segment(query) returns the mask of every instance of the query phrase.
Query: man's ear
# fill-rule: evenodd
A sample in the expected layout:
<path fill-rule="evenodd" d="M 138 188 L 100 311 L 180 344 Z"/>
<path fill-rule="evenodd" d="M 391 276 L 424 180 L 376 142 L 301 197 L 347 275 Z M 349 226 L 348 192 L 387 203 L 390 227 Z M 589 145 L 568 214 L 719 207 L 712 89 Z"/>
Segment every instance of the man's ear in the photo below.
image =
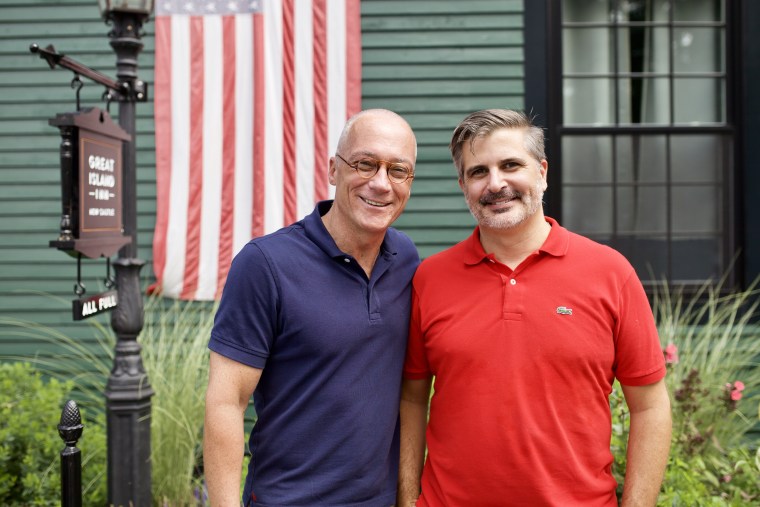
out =
<path fill-rule="evenodd" d="M 545 192 L 548 186 L 548 163 L 546 159 L 542 159 L 540 162 L 540 173 L 542 177 L 543 181 L 543 189 Z"/>
<path fill-rule="evenodd" d="M 331 185 L 336 186 L 336 180 L 335 176 L 336 170 L 335 161 L 335 157 L 333 156 L 334 157 L 330 157 L 328 167 L 328 180 Z"/>

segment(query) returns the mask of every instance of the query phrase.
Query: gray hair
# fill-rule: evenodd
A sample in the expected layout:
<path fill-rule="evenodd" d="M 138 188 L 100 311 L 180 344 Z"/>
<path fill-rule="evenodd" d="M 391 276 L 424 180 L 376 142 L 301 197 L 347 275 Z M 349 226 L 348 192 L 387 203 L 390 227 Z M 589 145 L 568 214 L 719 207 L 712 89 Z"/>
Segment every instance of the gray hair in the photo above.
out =
<path fill-rule="evenodd" d="M 473 112 L 458 124 L 453 133 L 449 148 L 460 179 L 463 175 L 462 158 L 462 149 L 466 142 L 478 137 L 484 137 L 501 128 L 520 129 L 525 130 L 525 149 L 538 161 L 546 159 L 544 143 L 544 130 L 533 124 L 531 119 L 524 112 L 505 109 L 489 109 Z"/>

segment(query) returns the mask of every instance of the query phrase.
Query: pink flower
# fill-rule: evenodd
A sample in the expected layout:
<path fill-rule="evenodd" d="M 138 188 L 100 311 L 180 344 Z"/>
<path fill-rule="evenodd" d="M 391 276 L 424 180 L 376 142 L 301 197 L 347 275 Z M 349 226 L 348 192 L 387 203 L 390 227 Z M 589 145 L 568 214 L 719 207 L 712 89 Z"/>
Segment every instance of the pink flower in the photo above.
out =
<path fill-rule="evenodd" d="M 678 349 L 676 345 L 670 342 L 664 349 L 665 363 L 668 364 L 676 364 L 679 362 L 678 353 Z"/>
<path fill-rule="evenodd" d="M 732 392 L 731 390 L 730 396 L 731 400 L 736 401 L 740 400 L 742 398 L 742 394 L 741 391 L 737 390 L 733 390 Z"/>
<path fill-rule="evenodd" d="M 745 386 L 743 382 L 739 381 L 735 381 L 733 385 L 733 387 L 735 390 L 740 392 L 744 390 Z"/>

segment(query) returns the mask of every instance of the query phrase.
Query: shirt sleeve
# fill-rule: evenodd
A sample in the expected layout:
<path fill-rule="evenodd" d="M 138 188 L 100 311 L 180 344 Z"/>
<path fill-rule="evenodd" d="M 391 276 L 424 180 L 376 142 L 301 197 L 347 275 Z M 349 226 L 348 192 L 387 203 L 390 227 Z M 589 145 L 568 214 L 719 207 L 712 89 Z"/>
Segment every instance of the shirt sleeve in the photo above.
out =
<path fill-rule="evenodd" d="M 257 244 L 250 243 L 233 259 L 211 333 L 209 349 L 231 359 L 256 368 L 263 368 L 273 346 L 278 327 L 277 322 L 279 303 L 279 289 L 268 259 Z"/>
<path fill-rule="evenodd" d="M 409 336 L 408 340 L 406 358 L 403 371 L 403 377 L 412 380 L 425 379 L 429 378 L 433 375 L 431 374 L 426 355 L 424 341 L 424 332 L 421 328 L 420 321 L 420 311 L 419 304 L 420 300 L 413 284 L 411 307 Z"/>
<path fill-rule="evenodd" d="M 621 289 L 619 311 L 615 332 L 616 361 L 615 374 L 621 384 L 633 386 L 647 385 L 657 382 L 665 376 L 665 368 L 664 357 L 658 335 L 651 308 L 642 285 L 632 267 L 631 273 Z"/>

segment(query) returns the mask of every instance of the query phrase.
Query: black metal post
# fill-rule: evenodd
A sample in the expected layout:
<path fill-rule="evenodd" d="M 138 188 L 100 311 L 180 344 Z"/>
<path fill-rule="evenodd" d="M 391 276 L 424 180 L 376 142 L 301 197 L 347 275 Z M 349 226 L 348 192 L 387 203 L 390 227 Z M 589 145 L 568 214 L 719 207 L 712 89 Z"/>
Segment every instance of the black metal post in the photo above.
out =
<path fill-rule="evenodd" d="M 58 427 L 58 433 L 66 445 L 60 454 L 61 482 L 61 507 L 82 507 L 81 468 L 81 452 L 76 445 L 83 432 L 83 427 L 79 410 L 74 400 L 68 400 L 63 409 Z"/>
<path fill-rule="evenodd" d="M 113 11 L 107 17 L 114 27 L 109 34 L 111 45 L 117 56 L 117 79 L 125 91 L 119 98 L 119 124 L 132 138 L 123 145 L 123 210 L 124 234 L 132 237 L 132 241 L 119 250 L 117 259 L 114 263 L 119 304 L 111 313 L 111 324 L 117 338 L 113 368 L 106 387 L 108 448 L 108 501 L 115 506 L 146 507 L 152 505 L 150 456 L 151 452 L 150 431 L 151 398 L 154 393 L 144 369 L 140 353 L 141 347 L 136 340 L 143 326 L 143 304 L 139 275 L 144 262 L 137 258 L 135 112 L 136 101 L 145 100 L 145 85 L 137 79 L 137 57 L 143 46 L 140 32 L 145 16 L 137 13 Z"/>

